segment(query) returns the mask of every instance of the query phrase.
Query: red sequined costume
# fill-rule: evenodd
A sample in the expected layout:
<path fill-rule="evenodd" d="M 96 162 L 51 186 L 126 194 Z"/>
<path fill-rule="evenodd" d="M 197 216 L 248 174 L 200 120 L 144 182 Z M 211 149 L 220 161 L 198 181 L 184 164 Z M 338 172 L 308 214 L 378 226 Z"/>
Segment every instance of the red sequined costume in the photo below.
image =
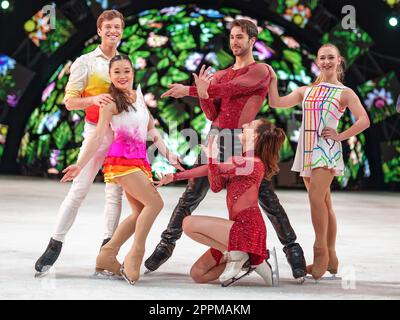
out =
<path fill-rule="evenodd" d="M 213 121 L 213 125 L 219 128 L 225 128 L 232 129 L 241 128 L 243 124 L 253 121 L 258 113 L 266 96 L 270 82 L 270 73 L 266 65 L 254 62 L 245 67 L 238 69 L 229 68 L 216 72 L 210 85 L 207 91 L 209 96 L 209 99 L 199 99 L 201 108 L 209 120 Z M 196 86 L 191 86 L 189 90 L 189 96 L 198 97 Z"/>
<path fill-rule="evenodd" d="M 251 265 L 257 265 L 263 262 L 267 258 L 266 243 L 266 228 L 258 204 L 258 199 L 259 187 L 266 171 L 263 162 L 259 158 L 243 157 L 234 157 L 232 163 L 227 163 L 213 164 L 211 158 L 208 165 L 203 165 L 187 171 L 174 173 L 174 181 L 204 176 L 208 175 L 210 186 L 213 192 L 220 192 L 225 186 L 227 190 L 227 205 L 229 213 L 229 219 L 236 222 L 232 226 L 229 237 L 228 251 L 238 250 L 249 253 Z M 211 252 L 218 265 L 222 254 L 220 251 L 212 248 Z"/>

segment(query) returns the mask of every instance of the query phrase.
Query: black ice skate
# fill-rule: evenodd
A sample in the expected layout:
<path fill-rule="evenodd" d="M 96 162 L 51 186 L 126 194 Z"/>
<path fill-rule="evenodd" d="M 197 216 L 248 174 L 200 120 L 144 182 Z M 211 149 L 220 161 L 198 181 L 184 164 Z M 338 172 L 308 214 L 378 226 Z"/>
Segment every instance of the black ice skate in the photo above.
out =
<path fill-rule="evenodd" d="M 304 254 L 302 249 L 298 243 L 294 243 L 292 244 L 284 247 L 283 250 L 286 256 L 288 262 L 291 268 L 293 277 L 299 281 L 297 282 L 301 284 L 305 282 L 305 277 L 307 273 L 306 267 L 306 263 L 304 258 Z"/>
<path fill-rule="evenodd" d="M 101 245 L 100 249 L 101 251 L 101 248 L 111 240 L 111 238 L 108 238 L 104 239 Z"/>
<path fill-rule="evenodd" d="M 57 259 L 58 258 L 62 248 L 62 242 L 60 241 L 54 240 L 52 237 L 45 251 L 41 256 L 36 262 L 35 264 L 35 268 L 36 272 L 35 277 L 40 277 L 46 275 Z"/>
<path fill-rule="evenodd" d="M 175 244 L 165 243 L 167 242 L 160 241 L 160 242 L 156 247 L 152 255 L 146 260 L 144 264 L 147 269 L 144 274 L 147 274 L 156 270 L 164 263 L 169 259 L 172 254 L 175 247 Z"/>

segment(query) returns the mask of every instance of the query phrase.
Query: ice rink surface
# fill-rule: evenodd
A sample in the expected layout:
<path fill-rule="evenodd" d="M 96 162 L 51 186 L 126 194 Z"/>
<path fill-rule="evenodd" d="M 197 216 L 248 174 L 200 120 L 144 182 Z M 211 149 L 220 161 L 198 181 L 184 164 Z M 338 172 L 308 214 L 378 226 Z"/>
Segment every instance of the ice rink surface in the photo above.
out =
<path fill-rule="evenodd" d="M 277 247 L 280 277 L 280 287 L 264 287 L 261 279 L 254 273 L 231 287 L 223 288 L 217 282 L 210 284 L 195 284 L 189 276 L 190 265 L 207 249 L 184 235 L 178 242 L 172 258 L 154 273 L 143 275 L 144 265 L 141 270 L 142 276 L 135 286 L 129 286 L 125 281 L 98 279 L 93 277 L 96 256 L 102 241 L 103 225 L 104 185 L 96 182 L 80 210 L 74 225 L 68 235 L 61 254 L 53 269 L 45 278 L 34 278 L 34 263 L 46 247 L 54 227 L 58 208 L 69 188 L 69 184 L 61 184 L 54 180 L 5 176 L 0 176 L 0 299 L 122 299 L 145 300 L 162 299 L 225 300 L 314 299 L 400 299 L 400 194 L 379 192 L 333 192 L 333 202 L 338 221 L 337 255 L 340 261 L 339 274 L 343 280 L 315 282 L 311 279 L 300 285 L 293 279 L 280 244 L 269 220 L 265 217 L 267 228 L 267 248 Z M 312 262 L 313 233 L 306 191 L 277 190 L 278 197 L 286 210 L 305 253 L 307 264 Z M 181 185 L 160 188 L 166 206 L 155 222 L 148 238 L 145 259 L 151 254 L 168 222 L 172 211 L 184 189 Z M 227 217 L 225 190 L 217 194 L 210 192 L 194 214 Z M 129 205 L 124 198 L 122 218 L 129 214 Z M 122 260 L 131 242 L 122 248 L 118 259 Z"/>

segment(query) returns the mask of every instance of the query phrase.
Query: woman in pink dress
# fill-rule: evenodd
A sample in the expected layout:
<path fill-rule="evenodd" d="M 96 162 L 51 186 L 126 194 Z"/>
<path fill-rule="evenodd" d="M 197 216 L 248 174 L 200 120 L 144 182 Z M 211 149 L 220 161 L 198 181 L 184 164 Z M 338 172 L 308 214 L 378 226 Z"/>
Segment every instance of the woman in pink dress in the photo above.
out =
<path fill-rule="evenodd" d="M 139 277 L 141 264 L 145 251 L 145 243 L 147 236 L 154 221 L 163 206 L 163 202 L 159 193 L 153 185 L 151 170 L 147 157 L 146 143 L 147 135 L 151 136 L 155 145 L 159 150 L 176 168 L 183 170 L 179 163 L 179 158 L 168 151 L 159 133 L 154 127 L 154 122 L 146 106 L 140 86 L 136 90 L 132 90 L 134 74 L 131 61 L 124 55 L 117 55 L 110 62 L 110 77 L 111 81 L 110 92 L 115 102 L 100 108 L 100 117 L 94 134 L 90 139 L 87 146 L 75 165 L 71 165 L 64 170 L 65 174 L 61 181 L 63 182 L 73 180 L 94 154 L 99 146 L 110 124 L 114 132 L 114 138 L 105 160 L 103 169 L 105 181 L 111 183 L 117 183 L 122 186 L 132 209 L 132 214 L 120 223 L 110 241 L 102 247 L 96 261 L 96 272 L 100 273 L 105 272 L 123 276 L 130 284 L 134 284 Z M 116 258 L 122 244 L 126 242 L 134 232 L 135 236 L 132 246 L 124 260 L 122 267 Z"/>

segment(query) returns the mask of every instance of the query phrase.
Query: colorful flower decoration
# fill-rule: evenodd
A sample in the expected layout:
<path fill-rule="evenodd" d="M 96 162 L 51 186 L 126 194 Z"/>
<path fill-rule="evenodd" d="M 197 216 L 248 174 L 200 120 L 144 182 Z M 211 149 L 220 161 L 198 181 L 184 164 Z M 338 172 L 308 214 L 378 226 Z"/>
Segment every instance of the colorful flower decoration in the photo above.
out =
<path fill-rule="evenodd" d="M 311 16 L 311 9 L 301 4 L 286 9 L 286 10 L 283 16 L 286 20 L 291 21 L 297 25 L 302 28 L 304 28 L 308 22 L 308 21 Z"/>
<path fill-rule="evenodd" d="M 375 89 L 371 92 L 367 94 L 367 98 L 365 101 L 366 106 L 369 110 L 373 107 L 379 108 L 379 109 L 383 108 L 388 105 L 391 105 L 393 102 L 393 100 L 391 92 L 386 90 L 385 88 L 380 88 L 380 91 L 379 89 Z"/>
<path fill-rule="evenodd" d="M 14 68 L 16 63 L 16 61 L 6 55 L 0 54 L 0 75 L 5 76 L 8 72 L 9 70 Z"/>
<path fill-rule="evenodd" d="M 151 47 L 160 47 L 164 45 L 168 42 L 168 37 L 157 35 L 153 32 L 151 32 L 147 40 L 147 44 Z"/>

